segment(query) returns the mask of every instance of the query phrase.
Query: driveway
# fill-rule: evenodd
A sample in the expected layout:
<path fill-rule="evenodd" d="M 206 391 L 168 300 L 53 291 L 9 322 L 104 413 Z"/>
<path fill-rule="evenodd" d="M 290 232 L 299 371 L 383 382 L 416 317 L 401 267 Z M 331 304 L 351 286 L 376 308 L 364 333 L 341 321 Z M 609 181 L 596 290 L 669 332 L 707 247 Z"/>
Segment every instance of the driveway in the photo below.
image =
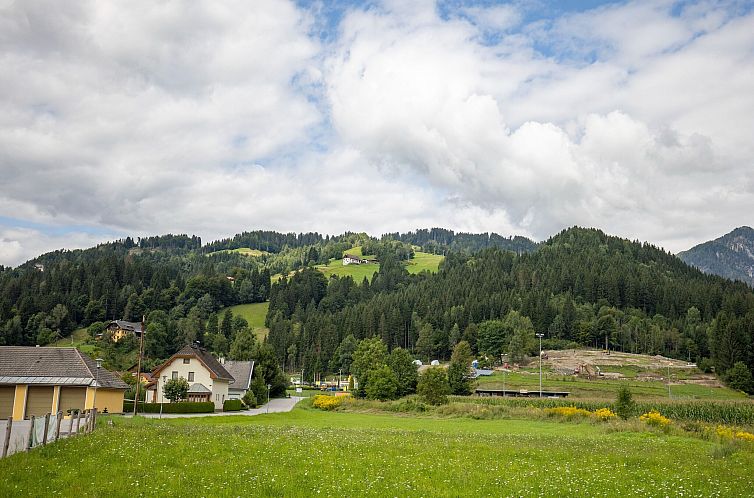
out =
<path fill-rule="evenodd" d="M 293 396 L 289 398 L 270 399 L 269 406 L 266 404 L 258 408 L 242 411 L 226 412 L 204 413 L 180 414 L 161 414 L 151 413 L 138 415 L 147 418 L 181 418 L 200 417 L 223 416 L 251 416 L 269 413 L 290 412 L 298 402 L 305 398 Z M 129 414 L 125 416 L 133 416 Z"/>

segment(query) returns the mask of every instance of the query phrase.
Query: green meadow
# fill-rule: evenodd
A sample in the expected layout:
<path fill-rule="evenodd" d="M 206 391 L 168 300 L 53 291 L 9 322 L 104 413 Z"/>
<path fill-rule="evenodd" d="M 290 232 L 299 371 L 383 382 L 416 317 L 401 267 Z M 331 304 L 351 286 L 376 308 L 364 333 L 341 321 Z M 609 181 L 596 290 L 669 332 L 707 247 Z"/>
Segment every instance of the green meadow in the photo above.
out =
<path fill-rule="evenodd" d="M 262 415 L 159 420 L 149 419 L 100 418 L 98 430 L 92 435 L 69 439 L 0 461 L 0 496 L 501 496 L 739 496 L 750 494 L 754 452 L 750 446 L 723 447 L 718 443 L 697 438 L 650 431 L 615 430 L 608 424 L 564 422 L 544 420 L 483 420 L 343 412 L 323 412 L 300 406 L 289 413 Z"/>
<path fill-rule="evenodd" d="M 260 340 L 264 338 L 269 331 L 265 326 L 265 320 L 269 306 L 269 302 L 263 302 L 261 303 L 241 304 L 222 309 L 218 311 L 218 316 L 221 321 L 222 316 L 225 311 L 229 309 L 235 316 L 240 316 L 244 318 Z"/>
<path fill-rule="evenodd" d="M 255 249 L 247 248 L 238 248 L 234 249 L 230 249 L 217 251 L 207 254 L 209 256 L 214 254 L 225 253 L 237 253 L 245 256 L 252 257 L 258 257 L 263 255 L 270 254 L 268 252 Z"/>

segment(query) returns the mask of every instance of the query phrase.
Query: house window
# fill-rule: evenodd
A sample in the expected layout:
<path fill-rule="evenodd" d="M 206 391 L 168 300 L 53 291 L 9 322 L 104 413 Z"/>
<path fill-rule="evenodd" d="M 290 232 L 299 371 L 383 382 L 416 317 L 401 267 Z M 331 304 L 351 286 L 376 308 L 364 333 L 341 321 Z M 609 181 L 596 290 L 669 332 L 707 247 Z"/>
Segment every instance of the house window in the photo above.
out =
<path fill-rule="evenodd" d="M 189 372 L 188 375 L 188 380 L 189 382 L 193 382 L 194 380 L 194 372 Z"/>
<path fill-rule="evenodd" d="M 190 358 L 184 358 L 183 360 L 183 364 L 190 364 Z"/>
<path fill-rule="evenodd" d="M 172 379 L 178 379 L 178 372 L 176 371 L 172 371 Z"/>

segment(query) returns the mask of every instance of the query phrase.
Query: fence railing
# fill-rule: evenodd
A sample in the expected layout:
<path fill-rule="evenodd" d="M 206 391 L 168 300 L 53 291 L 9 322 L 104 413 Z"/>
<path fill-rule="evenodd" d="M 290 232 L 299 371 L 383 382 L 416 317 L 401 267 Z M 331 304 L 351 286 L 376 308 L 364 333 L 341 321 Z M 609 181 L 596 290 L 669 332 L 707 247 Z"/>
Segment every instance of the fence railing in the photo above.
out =
<path fill-rule="evenodd" d="M 63 413 L 59 411 L 55 414 L 50 413 L 39 417 L 32 416 L 27 420 L 15 421 L 16 428 L 22 430 L 26 429 L 20 450 L 24 451 L 56 441 L 62 437 L 70 437 L 75 435 L 93 432 L 96 426 L 97 409 L 73 412 L 68 420 L 68 424 L 64 423 Z M 6 423 L 3 440 L 1 457 L 6 457 L 9 453 L 10 444 L 14 428 L 14 418 L 9 418 Z M 68 425 L 68 432 L 64 431 L 66 425 Z M 25 426 L 28 421 L 28 430 Z"/>

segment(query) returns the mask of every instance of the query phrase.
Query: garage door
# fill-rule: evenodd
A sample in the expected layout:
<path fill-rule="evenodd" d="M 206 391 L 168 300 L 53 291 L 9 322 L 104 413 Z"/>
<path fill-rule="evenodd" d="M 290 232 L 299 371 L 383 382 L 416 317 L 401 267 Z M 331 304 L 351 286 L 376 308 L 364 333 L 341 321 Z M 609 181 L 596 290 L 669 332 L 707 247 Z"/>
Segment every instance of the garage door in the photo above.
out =
<path fill-rule="evenodd" d="M 0 386 L 0 420 L 8 419 L 12 416 L 13 410 L 15 391 L 15 386 Z"/>
<path fill-rule="evenodd" d="M 68 410 L 75 409 L 83 410 L 85 405 L 86 391 L 86 387 L 61 387 L 59 409 L 64 415 L 68 415 Z"/>
<path fill-rule="evenodd" d="M 26 412 L 26 418 L 30 418 L 32 415 L 37 416 L 43 416 L 51 412 L 53 395 L 53 386 L 29 386 L 27 397 Z"/>

